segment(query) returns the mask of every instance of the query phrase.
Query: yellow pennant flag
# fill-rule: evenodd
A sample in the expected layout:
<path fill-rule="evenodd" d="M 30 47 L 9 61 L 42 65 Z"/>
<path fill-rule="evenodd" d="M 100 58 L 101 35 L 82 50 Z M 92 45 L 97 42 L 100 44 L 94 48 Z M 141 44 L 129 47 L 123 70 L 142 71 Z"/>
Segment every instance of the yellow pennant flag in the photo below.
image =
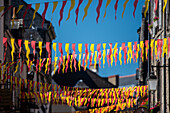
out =
<path fill-rule="evenodd" d="M 5 6 L 0 6 L 0 12 L 4 10 Z"/>
<path fill-rule="evenodd" d="M 144 45 L 143 41 L 140 41 L 140 45 L 141 51 L 142 62 L 144 62 Z"/>
<path fill-rule="evenodd" d="M 49 97 L 48 100 L 50 104 L 51 101 L 51 92 L 49 92 Z"/>
<path fill-rule="evenodd" d="M 65 67 L 65 56 L 63 56 L 63 68 L 62 73 L 64 73 Z"/>
<path fill-rule="evenodd" d="M 12 59 L 12 63 L 14 60 L 14 54 L 15 48 L 14 43 L 15 39 L 13 38 L 11 38 L 11 43 L 12 49 L 11 53 Z"/>
<path fill-rule="evenodd" d="M 130 0 L 126 0 L 123 6 L 124 10 L 123 8 L 122 17 L 122 19 L 125 11 L 126 6 L 129 1 Z"/>
<path fill-rule="evenodd" d="M 38 44 L 40 50 L 39 53 L 40 58 L 38 59 L 40 60 L 39 63 L 39 70 L 40 72 L 41 65 L 41 61 L 42 61 L 41 57 L 42 53 L 42 42 L 40 40 Z"/>
<path fill-rule="evenodd" d="M 113 51 L 115 49 L 112 49 L 111 58 L 111 67 L 113 63 L 113 54 L 114 56 Z"/>
<path fill-rule="evenodd" d="M 69 57 L 69 43 L 66 43 L 65 46 L 65 50 L 67 54 L 67 58 L 66 65 L 68 64 L 69 60 L 68 61 Z"/>
<path fill-rule="evenodd" d="M 87 60 L 85 60 L 86 65 L 85 66 L 85 70 L 86 72 L 87 64 L 87 63 L 89 59 L 89 53 L 87 53 Z"/>
<path fill-rule="evenodd" d="M 106 16 L 106 10 L 108 6 L 111 2 L 111 0 L 107 0 L 106 7 L 105 8 L 105 12 L 103 18 L 107 17 Z"/>
<path fill-rule="evenodd" d="M 129 61 L 129 59 L 131 64 L 132 54 L 132 42 L 128 42 L 128 55 L 127 64 Z"/>
<path fill-rule="evenodd" d="M 117 61 L 116 53 L 117 55 L 118 49 L 117 50 L 118 43 L 116 43 L 113 49 L 114 49 L 114 53 L 115 65 Z"/>
<path fill-rule="evenodd" d="M 27 66 L 29 66 L 29 56 L 30 52 L 29 45 L 29 41 L 27 40 L 25 40 L 25 48 L 27 52 L 26 51 L 27 62 Z"/>
<path fill-rule="evenodd" d="M 45 65 L 45 75 L 48 69 L 49 58 L 48 57 Z"/>
<path fill-rule="evenodd" d="M 97 58 L 97 51 L 95 51 L 94 63 L 94 67 L 96 70 Z"/>
<path fill-rule="evenodd" d="M 167 42 L 167 38 L 164 38 L 163 41 L 164 41 L 163 46 L 163 51 L 162 55 L 164 58 L 164 54 L 168 55 L 167 54 L 168 48 Z"/>
<path fill-rule="evenodd" d="M 16 14 L 21 10 L 24 5 L 19 5 L 19 7 L 16 13 Z"/>
<path fill-rule="evenodd" d="M 90 55 L 91 60 L 90 58 L 91 62 L 92 63 L 94 52 L 94 44 L 91 44 L 90 48 L 91 52 L 91 57 Z M 90 63 L 90 65 L 91 65 L 91 64 Z"/>
<path fill-rule="evenodd" d="M 57 69 L 57 61 L 58 57 L 55 57 L 54 70 L 54 75 Z"/>
<path fill-rule="evenodd" d="M 82 44 L 80 42 L 78 45 L 78 49 L 80 53 L 79 56 L 79 64 L 78 62 L 79 72 L 81 69 L 80 65 L 81 67 L 81 62 L 82 50 Z"/>
<path fill-rule="evenodd" d="M 16 67 L 15 66 L 15 71 L 14 73 L 15 75 L 18 70 L 19 64 L 20 64 L 20 60 L 19 60 Z"/>
<path fill-rule="evenodd" d="M 70 13 L 73 8 L 74 8 L 75 4 L 75 0 L 71 0 L 71 4 L 68 15 L 66 22 L 70 17 Z"/>
<path fill-rule="evenodd" d="M 146 14 L 148 10 L 150 0 L 145 0 L 145 6 L 144 17 L 146 17 Z"/>
<path fill-rule="evenodd" d="M 73 55 L 71 55 L 70 61 L 70 65 L 71 73 L 73 71 L 72 68 L 72 63 Z"/>
<path fill-rule="evenodd" d="M 121 61 L 122 56 L 121 51 L 122 51 L 122 47 L 120 47 L 119 53 L 119 57 L 120 65 L 122 65 L 122 59 Z"/>
<path fill-rule="evenodd" d="M 151 39 L 151 45 L 150 43 L 151 51 L 151 56 L 153 60 L 153 56 L 154 44 L 154 39 Z"/>
<path fill-rule="evenodd" d="M 156 59 L 158 59 L 157 48 L 157 41 L 155 41 L 155 53 Z"/>
<path fill-rule="evenodd" d="M 53 15 L 53 14 L 58 4 L 58 1 L 54 2 L 53 3 L 53 8 L 52 12 L 51 21 L 52 23 Z M 49 27 L 50 29 L 51 26 L 51 22 Z"/>
<path fill-rule="evenodd" d="M 36 3 L 35 6 L 35 11 L 34 12 L 32 21 L 30 26 L 28 27 L 31 28 L 32 26 L 32 24 L 35 18 L 36 14 L 36 13 L 39 9 L 40 7 L 40 3 Z"/>
<path fill-rule="evenodd" d="M 165 12 L 166 6 L 167 4 L 167 0 L 164 0 L 163 12 L 164 14 Z"/>
<path fill-rule="evenodd" d="M 106 54 L 106 49 L 105 51 L 106 47 L 106 43 L 103 43 L 103 69 L 104 67 Z"/>
<path fill-rule="evenodd" d="M 56 58 L 56 53 L 57 55 L 56 50 L 56 43 L 53 43 L 53 48 L 55 52 L 55 56 Z"/>
<path fill-rule="evenodd" d="M 87 15 L 87 11 L 89 7 L 92 2 L 92 0 L 88 0 L 88 3 L 84 9 L 84 13 L 83 20 L 84 22 L 84 20 Z"/>

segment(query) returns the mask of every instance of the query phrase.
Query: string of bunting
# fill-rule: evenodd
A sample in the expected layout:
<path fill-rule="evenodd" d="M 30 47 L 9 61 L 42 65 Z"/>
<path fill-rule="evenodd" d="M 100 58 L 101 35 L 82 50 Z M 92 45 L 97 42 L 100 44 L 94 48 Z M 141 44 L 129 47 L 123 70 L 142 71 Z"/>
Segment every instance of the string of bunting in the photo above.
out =
<path fill-rule="evenodd" d="M 50 67 L 51 63 L 51 45 L 53 49 L 55 54 L 55 56 L 52 65 L 54 65 L 54 75 L 58 68 L 58 74 L 62 72 L 63 73 L 67 73 L 70 64 L 71 72 L 74 72 L 81 71 L 81 67 L 82 65 L 84 71 L 93 64 L 95 68 L 98 62 L 100 69 L 101 67 L 101 63 L 103 63 L 103 69 L 105 66 L 106 60 L 108 65 L 109 66 L 113 66 L 113 62 L 115 63 L 115 67 L 118 63 L 121 65 L 123 64 L 123 60 L 124 60 L 124 64 L 128 64 L 133 62 L 134 63 L 138 61 L 138 59 L 141 59 L 143 63 L 146 58 L 147 61 L 148 57 L 149 44 L 148 40 L 137 42 L 127 42 L 127 45 L 124 41 L 118 48 L 118 43 L 113 44 L 111 43 L 107 44 L 105 43 L 101 44 L 97 44 L 95 49 L 95 44 L 88 44 L 86 43 L 83 47 L 82 43 L 77 44 L 73 43 L 73 44 L 66 43 L 65 46 L 65 51 L 64 51 L 62 43 L 52 43 L 48 42 L 44 43 L 46 46 L 46 50 L 48 54 L 48 58 L 42 58 L 42 49 L 43 42 L 39 41 L 39 42 L 24 40 L 19 39 L 18 41 L 14 39 L 13 38 L 9 40 L 9 44 L 10 42 L 12 46 L 11 54 L 12 62 L 6 63 L 8 62 L 5 63 L 7 48 L 7 44 L 8 40 L 4 36 L 3 41 L 4 47 L 4 63 L 2 63 L 2 67 L 8 64 L 10 66 L 17 64 L 15 68 L 15 74 L 18 70 L 20 60 L 19 61 L 15 61 L 14 59 L 14 55 L 15 49 L 14 43 L 17 42 L 20 49 L 18 54 L 20 59 L 21 51 L 22 47 L 21 48 L 21 43 L 22 43 L 26 46 L 22 48 L 24 49 L 26 54 L 26 63 L 28 67 L 28 72 L 33 64 L 35 64 L 36 68 L 36 73 L 37 71 L 41 72 L 42 67 L 46 67 L 45 68 L 44 74 L 49 74 Z M 153 60 L 154 56 L 157 60 L 158 59 L 162 57 L 166 54 L 168 57 L 170 53 L 170 38 L 166 38 L 162 39 L 156 39 L 158 40 L 151 39 L 150 48 L 151 46 L 151 59 Z M 38 52 L 39 58 L 40 59 L 35 60 L 35 44 L 38 43 L 38 47 L 40 51 Z M 24 60 L 23 62 L 22 60 L 22 64 L 20 68 L 20 72 L 22 73 Z M 70 47 L 71 44 L 73 53 L 71 54 L 69 53 Z M 33 58 L 29 56 L 31 51 L 33 54 Z M 82 48 L 85 48 L 84 52 L 83 54 Z M 58 56 L 57 58 L 57 51 L 59 51 Z M 101 46 L 103 46 L 103 50 L 101 50 Z M 78 65 L 78 70 L 76 66 L 76 65 Z M 74 67 L 74 71 L 73 69 L 72 67 Z M 109 46 L 109 49 L 105 49 L 108 48 Z M 66 53 L 66 55 L 63 54 Z"/>
<path fill-rule="evenodd" d="M 66 21 L 69 20 L 71 11 L 74 9 L 76 0 L 64 0 L 62 1 L 54 1 L 53 4 L 52 16 L 54 12 L 58 4 L 58 3 L 62 3 L 62 6 L 60 10 L 60 18 L 58 23 L 60 27 L 61 22 L 63 18 L 63 14 L 64 10 L 65 7 L 68 2 L 72 2 L 71 3 L 68 14 Z M 96 10 L 97 15 L 96 20 L 97 24 L 100 16 L 100 12 L 103 2 L 103 0 L 98 0 L 98 4 Z M 87 17 L 88 11 L 89 8 L 93 0 L 88 0 L 88 2 L 84 9 L 84 15 L 82 21 Z M 45 6 L 44 10 L 42 14 L 43 21 L 42 22 L 42 28 L 43 28 L 45 17 L 49 4 L 49 2 L 45 2 L 44 4 Z M 77 24 L 78 17 L 79 13 L 79 9 L 81 5 L 83 2 L 83 0 L 79 0 L 78 3 L 78 5 L 75 12 L 76 13 L 76 17 L 75 22 Z M 26 7 L 25 11 L 23 15 L 23 25 L 25 25 L 24 22 L 25 17 L 29 9 L 31 8 L 32 4 L 28 4 Z M 38 11 L 40 7 L 40 3 L 36 3 L 35 6 L 35 10 L 33 16 L 32 22 L 33 22 L 34 18 L 35 20 L 35 15 L 37 11 Z M 135 12 L 137 7 L 138 1 L 139 0 L 134 0 L 133 4 L 134 8 L 133 15 L 135 19 Z M 148 5 L 150 1 L 151 0 L 145 0 L 145 4 L 146 8 L 144 13 L 145 17 L 148 10 Z M 116 16 L 119 0 L 116 0 L 115 5 L 114 3 L 115 15 L 115 19 L 117 18 Z M 127 5 L 129 1 L 130 0 L 126 0 L 123 5 L 123 6 L 122 19 Z M 112 0 L 107 0 L 107 2 L 105 8 L 105 12 L 103 18 L 103 20 L 106 16 L 106 11 L 108 6 L 110 5 L 111 1 Z M 1 17 L 9 10 L 15 6 L 10 5 L 2 14 Z M 167 5 L 167 0 L 164 0 L 163 13 L 165 13 L 165 9 Z M 158 0 L 155 0 L 155 14 L 157 9 L 158 4 Z M 24 6 L 19 4 L 18 9 L 16 13 L 18 13 Z M 4 10 L 5 8 L 4 6 L 0 6 L 0 12 Z M 30 27 L 33 25 L 31 24 L 33 23 L 30 23 Z M 13 19 L 13 23 L 14 25 L 14 21 Z M 52 17 L 51 20 L 52 22 Z"/>
<path fill-rule="evenodd" d="M 43 83 L 20 78 L 11 76 L 5 74 L 5 78 L 2 79 L 3 83 L 6 83 L 7 80 L 12 82 L 11 83 L 11 90 L 16 90 L 20 95 L 20 99 L 24 100 L 25 99 L 27 98 L 29 102 L 29 98 L 35 98 L 37 103 L 48 103 L 52 102 L 54 104 L 65 104 L 71 106 L 79 106 L 77 107 L 83 106 L 98 107 L 102 107 L 106 105 L 111 107 L 112 108 L 114 104 L 116 106 L 116 110 L 125 109 L 125 107 L 129 108 L 134 106 L 135 104 L 136 106 L 137 98 L 139 97 L 143 97 L 147 96 L 148 90 L 148 86 L 141 86 L 117 88 L 96 89 L 84 88 L 77 88 L 65 86 L 59 86 L 61 85 Z M 27 92 L 22 92 L 24 91 L 24 87 L 27 87 Z"/>

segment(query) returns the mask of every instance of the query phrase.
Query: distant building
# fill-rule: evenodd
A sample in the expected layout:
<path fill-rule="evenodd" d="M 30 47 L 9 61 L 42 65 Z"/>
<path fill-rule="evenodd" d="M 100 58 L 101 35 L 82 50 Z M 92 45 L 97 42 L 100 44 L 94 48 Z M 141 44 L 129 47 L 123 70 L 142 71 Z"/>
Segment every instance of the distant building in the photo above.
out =
<path fill-rule="evenodd" d="M 90 88 L 116 88 L 117 86 L 117 84 L 115 85 L 110 82 L 106 79 L 101 77 L 96 73 L 98 73 L 98 69 L 94 69 L 94 68 L 91 70 L 87 68 L 85 72 L 84 69 L 81 65 L 81 69 L 79 72 L 78 62 L 76 65 L 77 70 L 76 72 L 74 71 L 75 69 L 73 65 L 72 64 L 72 68 L 73 72 L 71 72 L 70 64 L 69 62 L 68 67 L 67 73 L 62 73 L 63 65 L 61 65 L 61 69 L 58 74 L 58 68 L 55 74 L 53 76 L 54 81 L 59 85 L 74 87 L 77 82 L 81 80 Z M 96 67 L 98 68 L 98 64 Z M 73 63 L 74 65 L 74 60 Z"/>

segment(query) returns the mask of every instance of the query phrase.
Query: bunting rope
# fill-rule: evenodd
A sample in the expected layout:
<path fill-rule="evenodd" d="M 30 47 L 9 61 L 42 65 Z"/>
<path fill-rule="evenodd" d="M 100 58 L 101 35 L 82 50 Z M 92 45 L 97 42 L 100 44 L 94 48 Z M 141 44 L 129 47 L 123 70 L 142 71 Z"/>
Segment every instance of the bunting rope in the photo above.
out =
<path fill-rule="evenodd" d="M 62 3 L 62 6 L 60 10 L 60 18 L 58 23 L 60 27 L 61 22 L 63 18 L 63 14 L 64 10 L 65 7 L 67 2 L 71 2 L 71 5 L 69 9 L 68 15 L 66 21 L 69 20 L 71 13 L 71 12 L 74 8 L 76 3 L 75 2 L 77 1 L 73 0 L 61 0 L 63 1 L 46 2 L 41 2 L 29 4 L 27 4 L 25 11 L 23 15 L 23 25 L 25 25 L 24 22 L 25 17 L 27 13 L 30 9 L 32 6 L 32 4 L 35 4 L 35 10 L 33 14 L 33 18 L 31 23 L 30 24 L 29 28 L 31 28 L 33 21 L 34 21 L 36 12 L 39 10 L 41 4 L 39 3 L 43 3 L 45 4 L 43 13 L 42 14 L 42 20 L 43 18 L 42 24 L 42 28 L 43 28 L 45 17 L 49 4 L 49 3 L 53 3 L 53 7 L 52 11 L 51 20 L 52 21 L 53 14 L 58 4 L 58 3 Z M 98 24 L 98 20 L 100 16 L 100 8 L 102 7 L 103 1 L 104 0 L 99 0 L 96 10 L 97 14 L 96 21 Z M 88 0 L 88 2 L 84 9 L 84 15 L 82 21 L 87 17 L 88 11 L 89 8 L 93 0 Z M 11 6 L 8 6 L 6 10 L 5 10 L 1 16 L 1 17 L 5 15 L 4 14 L 12 8 L 14 7 L 18 7 L 16 14 L 25 6 L 23 5 L 14 6 L 10 5 Z M 78 5 L 75 11 L 76 15 L 75 23 L 77 24 L 78 19 L 78 15 L 80 6 L 83 2 L 83 0 L 79 0 L 78 3 Z M 137 7 L 138 1 L 139 0 L 134 0 L 133 7 L 134 5 L 133 15 L 135 19 L 135 12 Z M 116 1 L 114 5 L 115 13 L 115 19 L 117 18 L 116 13 L 117 13 L 118 5 L 119 0 L 116 0 Z M 148 10 L 148 7 L 150 0 L 145 0 L 145 5 L 146 9 L 145 10 L 144 15 L 146 18 L 146 14 Z M 107 0 L 107 2 L 104 11 L 105 9 L 105 12 L 103 16 L 103 20 L 106 16 L 106 10 L 109 5 L 110 5 L 111 1 L 112 0 Z M 126 7 L 126 6 L 129 1 L 130 0 L 126 0 L 123 5 L 123 9 L 122 16 L 122 19 L 125 11 Z M 164 14 L 167 6 L 167 0 L 164 0 L 163 11 Z M 155 8 L 154 10 L 156 14 L 158 4 L 158 0 L 155 0 Z M 5 8 L 5 6 L 0 6 L 0 12 L 4 10 Z M 12 22 L 14 25 L 14 20 L 15 16 L 14 15 Z M 49 29 L 51 26 L 50 24 L 50 26 Z"/>
<path fill-rule="evenodd" d="M 71 106 L 75 106 L 79 107 L 83 106 L 98 107 L 104 107 L 105 105 L 110 106 L 116 106 L 116 109 L 113 110 L 117 111 L 122 110 L 126 108 L 133 108 L 133 106 L 137 104 L 137 101 L 138 97 L 142 98 L 147 97 L 148 93 L 148 86 L 139 86 L 124 88 L 126 87 L 120 88 L 113 88 L 99 89 L 81 88 L 77 88 L 57 85 L 38 82 L 11 76 L 5 74 L 4 78 L 3 76 L 3 80 L 4 84 L 7 80 L 10 80 L 12 84 L 11 90 L 12 89 L 18 92 L 23 101 L 27 98 L 29 101 L 29 98 L 35 97 L 37 103 L 48 103 L 52 102 L 54 104 L 65 104 Z M 28 92 L 21 92 L 22 90 L 26 85 L 28 89 Z M 40 89 L 39 90 L 39 91 L 36 90 Z"/>
<path fill-rule="evenodd" d="M 73 44 L 66 43 L 65 46 L 65 53 L 63 50 L 63 44 L 61 43 L 54 43 L 46 42 L 46 50 L 48 53 L 48 58 L 43 58 L 42 60 L 42 46 L 43 42 L 41 41 L 38 42 L 38 46 L 40 50 L 38 54 L 39 55 L 39 59 L 35 60 L 35 45 L 36 41 L 32 41 L 30 42 L 27 40 L 23 40 L 23 42 L 20 38 L 18 41 L 19 49 L 20 52 L 18 53 L 19 57 L 19 61 L 17 61 L 15 61 L 14 56 L 15 48 L 14 43 L 14 39 L 12 38 L 10 42 L 12 46 L 11 54 L 11 58 L 13 63 L 18 62 L 17 65 L 18 64 L 15 70 L 15 74 L 18 69 L 18 67 L 20 59 L 21 49 L 22 49 L 21 45 L 22 41 L 25 45 L 26 56 L 26 60 L 28 68 L 29 71 L 33 63 L 36 67 L 36 71 L 40 71 L 41 73 L 41 68 L 44 67 L 44 62 L 46 61 L 45 69 L 45 73 L 49 74 L 51 61 L 53 61 L 55 61 L 51 64 L 54 65 L 54 75 L 57 70 L 59 75 L 61 69 L 63 73 L 67 73 L 67 71 L 69 67 L 69 62 L 70 64 L 70 68 L 73 73 L 73 69 L 74 67 L 74 72 L 81 71 L 81 66 L 83 67 L 85 72 L 87 67 L 89 67 L 94 64 L 94 68 L 98 62 L 100 69 L 101 67 L 101 63 L 103 63 L 103 68 L 105 68 L 105 64 L 107 60 L 108 66 L 108 67 L 112 66 L 113 62 L 115 63 L 115 67 L 118 64 L 122 65 L 123 64 L 122 60 L 124 59 L 124 64 L 135 63 L 141 58 L 142 62 L 143 62 L 148 60 L 149 48 L 149 41 L 147 40 L 138 42 L 128 42 L 127 45 L 123 42 L 122 44 L 115 43 L 114 47 L 112 49 L 112 43 L 103 43 L 102 46 L 103 50 L 101 50 L 101 44 L 97 44 L 95 47 L 95 44 L 85 44 L 83 48 L 82 43 L 77 44 L 73 43 Z M 151 59 L 152 57 L 152 60 L 155 55 L 156 59 L 159 59 L 165 55 L 169 56 L 170 50 L 170 38 L 165 38 L 163 39 L 159 39 L 155 41 L 151 39 L 150 47 L 151 45 Z M 7 38 L 3 37 L 4 51 L 4 63 L 0 64 L 3 66 L 5 64 L 7 44 Z M 69 50 L 69 46 L 72 45 L 72 50 L 73 52 L 70 56 Z M 53 60 L 51 58 L 51 52 L 53 50 L 55 54 Z M 33 54 L 33 58 L 30 57 L 30 52 L 34 53 Z M 61 52 L 59 53 L 61 54 L 56 55 L 57 51 Z M 82 50 L 85 46 L 85 50 L 83 52 Z M 124 57 L 122 57 L 123 52 L 124 53 Z M 90 48 L 87 47 L 90 45 Z M 52 46 L 52 50 L 51 51 L 51 46 Z M 139 58 L 139 54 L 140 52 L 140 56 Z M 77 70 L 77 66 L 78 64 L 78 68 Z M 75 51 L 78 50 L 78 52 Z M 22 65 L 21 68 L 23 68 Z"/>

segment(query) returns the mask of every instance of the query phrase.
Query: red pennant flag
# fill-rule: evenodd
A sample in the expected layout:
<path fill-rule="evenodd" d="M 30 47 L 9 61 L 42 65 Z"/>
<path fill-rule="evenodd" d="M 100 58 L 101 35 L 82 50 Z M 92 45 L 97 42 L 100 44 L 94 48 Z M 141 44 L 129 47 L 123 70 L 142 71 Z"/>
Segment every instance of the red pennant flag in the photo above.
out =
<path fill-rule="evenodd" d="M 20 57 L 21 51 L 21 47 L 22 39 L 18 39 L 18 44 L 20 48 L 19 51 L 19 59 Z"/>
<path fill-rule="evenodd" d="M 1 16 L 1 17 L 4 16 L 5 13 L 13 7 L 11 4 L 7 9 L 5 12 L 4 10 L 4 12 Z"/>
<path fill-rule="evenodd" d="M 135 13 L 138 2 L 138 0 L 135 0 L 133 4 L 134 6 L 134 8 L 133 15 L 135 19 Z"/>
<path fill-rule="evenodd" d="M 84 0 L 79 0 L 78 6 L 75 12 L 76 14 L 76 20 L 75 21 L 77 25 L 78 16 L 79 10 L 79 8 L 80 6 L 83 1 Z"/>
<path fill-rule="evenodd" d="M 70 61 L 70 55 L 68 55 L 68 57 L 66 65 L 66 69 L 65 70 L 67 74 L 68 66 L 68 65 Z"/>
<path fill-rule="evenodd" d="M 3 40 L 3 44 L 5 48 L 4 55 L 4 63 L 2 65 L 6 64 L 5 63 L 6 54 L 7 48 L 7 38 L 4 37 Z"/>
<path fill-rule="evenodd" d="M 22 62 L 20 74 L 23 72 L 23 71 L 24 59 Z"/>
<path fill-rule="evenodd" d="M 168 57 L 170 53 L 170 38 L 168 38 Z"/>
<path fill-rule="evenodd" d="M 158 4 L 158 0 L 155 0 L 155 8 L 154 11 L 156 15 L 156 13 Z"/>
<path fill-rule="evenodd" d="M 46 49 L 48 53 L 49 62 L 48 67 L 48 73 L 49 75 L 51 61 L 51 53 L 50 46 L 50 42 L 46 42 Z"/>
<path fill-rule="evenodd" d="M 148 42 L 150 41 L 146 40 L 145 40 L 146 52 L 145 50 L 146 58 L 147 60 L 148 58 L 148 50 L 149 46 L 148 48 Z"/>
<path fill-rule="evenodd" d="M 103 0 L 99 0 L 99 1 L 98 5 L 96 9 L 97 15 L 96 21 L 98 24 L 98 20 L 100 15 L 100 9 L 102 5 Z"/>
<path fill-rule="evenodd" d="M 60 27 L 61 20 L 63 19 L 63 16 L 64 8 L 67 2 L 67 0 L 65 1 L 63 1 L 63 3 L 62 7 L 60 11 L 60 15 L 59 24 Z"/>
<path fill-rule="evenodd" d="M 45 17 L 49 3 L 48 1 L 46 4 L 45 2 L 45 8 L 42 14 L 42 20 L 43 18 L 42 25 L 42 29 L 44 24 L 45 18 Z"/>
<path fill-rule="evenodd" d="M 109 43 L 110 49 L 109 56 L 110 62 L 111 60 L 112 48 L 112 43 Z"/>
<path fill-rule="evenodd" d="M 116 2 L 114 6 L 115 10 L 115 21 L 117 17 L 116 16 L 118 5 L 118 1 L 120 0 L 116 0 Z"/>
<path fill-rule="evenodd" d="M 25 17 L 27 13 L 27 10 L 31 8 L 32 4 L 28 4 L 23 16 L 23 26 L 25 26 L 24 21 Z"/>
<path fill-rule="evenodd" d="M 88 64 L 88 44 L 86 42 L 85 46 L 86 50 L 85 48 L 86 60 L 86 67 Z"/>
<path fill-rule="evenodd" d="M 38 71 L 39 59 L 37 59 L 36 66 L 36 74 Z M 40 69 L 41 69 L 41 68 L 40 67 Z"/>
<path fill-rule="evenodd" d="M 127 53 L 127 47 L 125 47 L 125 43 L 122 43 L 122 49 L 124 52 L 124 64 L 126 64 L 126 63 L 127 55 L 126 57 Z"/>
<path fill-rule="evenodd" d="M 98 56 L 97 60 L 99 60 L 99 66 L 101 69 L 101 60 L 100 62 L 101 56 L 101 49 L 100 51 L 101 44 L 98 44 L 97 46 Z"/>
<path fill-rule="evenodd" d="M 36 41 L 31 41 L 31 45 L 33 49 L 33 54 L 35 59 L 35 47 Z"/>
<path fill-rule="evenodd" d="M 109 58 L 110 60 L 109 53 L 109 49 L 107 49 L 107 58 L 108 66 L 110 66 L 110 65 Z"/>
<path fill-rule="evenodd" d="M 74 63 L 75 73 L 77 69 L 76 66 L 76 61 L 75 48 L 75 43 L 72 44 L 73 54 L 72 53 L 73 57 Z"/>
<path fill-rule="evenodd" d="M 158 45 L 158 51 L 157 51 L 157 54 L 159 54 L 159 58 L 161 58 L 161 54 L 162 54 L 162 45 L 163 45 L 163 42 L 162 39 L 159 39 L 157 40 L 157 45 Z M 159 54 L 160 53 L 160 54 Z"/>
<path fill-rule="evenodd" d="M 60 72 L 61 66 L 62 58 L 60 56 L 58 64 L 58 75 Z"/>
<path fill-rule="evenodd" d="M 62 47 L 62 43 L 59 43 L 59 50 L 61 54 L 61 58 L 60 56 L 62 62 L 63 60 L 63 52 Z"/>
<path fill-rule="evenodd" d="M 133 61 L 134 63 L 135 61 L 135 45 L 133 45 L 132 55 Z"/>
<path fill-rule="evenodd" d="M 137 40 L 135 43 L 134 41 L 134 49 L 136 52 L 135 54 L 134 52 L 135 55 L 134 56 L 137 61 L 137 56 L 136 58 L 137 54 Z"/>
<path fill-rule="evenodd" d="M 44 63 L 46 59 L 45 57 L 41 63 L 40 70 L 40 72 L 42 68 L 44 65 Z M 39 63 L 39 60 L 38 61 Z M 38 67 L 37 66 L 37 68 L 38 68 Z"/>

